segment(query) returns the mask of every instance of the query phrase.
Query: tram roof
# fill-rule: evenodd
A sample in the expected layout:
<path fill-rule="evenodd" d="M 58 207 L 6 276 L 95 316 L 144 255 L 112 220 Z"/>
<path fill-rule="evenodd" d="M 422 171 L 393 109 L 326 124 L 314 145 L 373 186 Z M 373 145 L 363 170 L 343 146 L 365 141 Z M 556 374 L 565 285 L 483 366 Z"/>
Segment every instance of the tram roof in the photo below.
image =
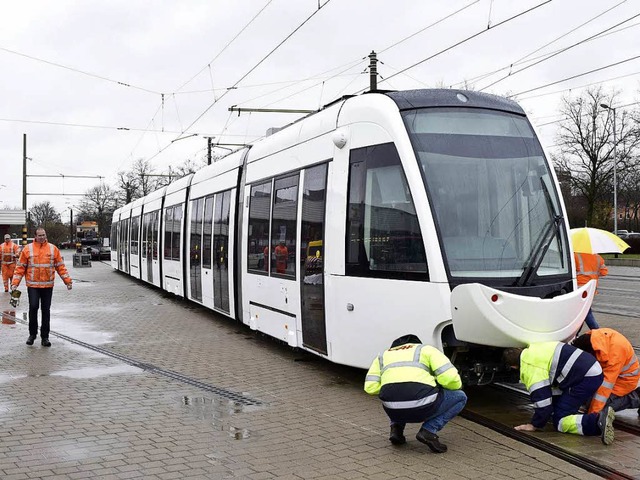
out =
<path fill-rule="evenodd" d="M 481 92 L 452 89 L 422 89 L 418 90 L 413 90 L 389 92 L 384 93 L 394 100 L 400 110 L 431 107 L 459 107 L 463 106 L 473 108 L 484 108 L 505 111 L 522 115 L 526 115 L 524 111 L 516 102 L 506 98 Z"/>

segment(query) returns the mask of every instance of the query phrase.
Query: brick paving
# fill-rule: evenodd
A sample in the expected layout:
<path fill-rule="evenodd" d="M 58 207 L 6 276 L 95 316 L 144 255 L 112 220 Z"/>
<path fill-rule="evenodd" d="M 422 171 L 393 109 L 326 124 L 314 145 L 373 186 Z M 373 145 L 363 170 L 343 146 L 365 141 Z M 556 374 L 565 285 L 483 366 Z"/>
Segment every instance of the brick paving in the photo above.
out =
<path fill-rule="evenodd" d="M 179 300 L 112 270 L 108 265 L 94 262 L 92 268 L 72 268 L 70 252 L 63 252 L 75 282 L 73 291 L 67 293 L 58 278 L 53 300 L 51 348 L 25 346 L 27 323 L 0 324 L 0 479 L 5 480 L 42 479 L 267 479 L 531 479 L 598 478 L 581 469 L 458 417 L 440 433 L 450 452 L 437 456 L 413 438 L 418 426 L 408 426 L 408 444 L 398 449 L 389 445 L 387 421 L 378 401 L 362 392 L 363 371 L 337 366 L 290 348 L 193 304 Z M 202 388 L 154 371 L 151 367 L 180 374 L 214 388 Z M 83 345 L 91 345 L 127 359 L 134 365 Z M 5 311 L 9 294 L 0 293 L 0 304 Z M 16 309 L 19 320 L 26 307 L 26 301 Z M 55 335 L 59 334 L 84 343 L 80 345 Z"/>

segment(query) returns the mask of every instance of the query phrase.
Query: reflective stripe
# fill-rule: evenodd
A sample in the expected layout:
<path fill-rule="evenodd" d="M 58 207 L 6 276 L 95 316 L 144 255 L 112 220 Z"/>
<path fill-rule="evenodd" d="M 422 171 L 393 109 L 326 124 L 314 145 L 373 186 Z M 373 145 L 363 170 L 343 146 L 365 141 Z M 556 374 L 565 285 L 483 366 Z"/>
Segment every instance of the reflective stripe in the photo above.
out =
<path fill-rule="evenodd" d="M 606 397 L 602 395 L 596 393 L 593 398 L 598 401 L 605 403 L 607 402 L 608 397 Z"/>
<path fill-rule="evenodd" d="M 384 401 L 382 402 L 385 407 L 392 409 L 402 409 L 415 408 L 430 404 L 434 402 L 437 399 L 438 393 L 433 394 L 428 396 L 421 399 L 416 400 L 404 401 L 398 401 L 394 402 L 390 401 Z"/>
<path fill-rule="evenodd" d="M 413 367 L 422 369 L 429 372 L 429 368 L 425 365 L 419 362 L 409 361 L 402 361 L 400 362 L 395 362 L 384 366 L 381 371 L 381 374 L 387 370 L 391 368 L 406 367 Z"/>
<path fill-rule="evenodd" d="M 584 435 L 583 430 L 582 423 L 583 415 L 577 414 L 573 415 L 569 415 L 561 419 L 558 424 L 558 430 L 563 433 L 568 433 L 575 434 Z"/>
<path fill-rule="evenodd" d="M 544 379 L 530 386 L 530 393 L 534 392 L 534 391 L 544 387 L 546 387 L 550 385 L 550 383 L 549 379 Z"/>
<path fill-rule="evenodd" d="M 535 408 L 540 408 L 548 406 L 552 404 L 552 399 L 550 398 L 549 398 L 536 402 L 533 404 Z"/>
<path fill-rule="evenodd" d="M 618 376 L 621 377 L 631 377 L 636 376 L 639 372 L 640 370 L 637 368 L 632 371 L 633 372 L 625 373 Z"/>
<path fill-rule="evenodd" d="M 602 372 L 602 368 L 600 364 L 596 361 L 587 372 L 586 371 L 585 377 L 596 376 L 601 374 Z"/>
<path fill-rule="evenodd" d="M 51 281 L 45 281 L 41 282 L 29 281 L 30 286 L 40 285 L 49 286 L 53 286 L 55 282 Z"/>
<path fill-rule="evenodd" d="M 613 388 L 615 384 L 611 382 L 605 381 L 604 380 L 601 386 L 603 386 L 607 388 L 611 389 Z"/>
<path fill-rule="evenodd" d="M 380 380 L 380 376 L 378 375 L 367 375 L 365 378 L 365 382 L 370 382 L 368 381 L 375 382 L 379 382 Z"/>
<path fill-rule="evenodd" d="M 442 366 L 435 370 L 434 374 L 437 376 L 450 369 L 454 367 L 453 366 L 450 362 Z"/>
<path fill-rule="evenodd" d="M 549 378 L 550 384 L 554 382 L 556 373 L 558 366 L 561 350 L 563 345 L 562 343 L 558 343 L 555 348 L 550 368 L 549 374 Z"/>
<path fill-rule="evenodd" d="M 631 359 L 629 363 L 622 367 L 621 371 L 624 372 L 635 364 L 638 360 L 636 356 L 634 355 L 632 359 Z"/>
<path fill-rule="evenodd" d="M 414 352 L 414 356 L 413 361 L 419 363 L 420 363 L 421 349 L 422 351 L 423 345 L 419 345 L 415 350 Z"/>
<path fill-rule="evenodd" d="M 581 354 L 581 350 L 577 349 L 572 354 L 565 364 L 557 379 L 558 383 L 562 383 L 562 382 L 570 372 L 571 369 L 578 358 Z"/>

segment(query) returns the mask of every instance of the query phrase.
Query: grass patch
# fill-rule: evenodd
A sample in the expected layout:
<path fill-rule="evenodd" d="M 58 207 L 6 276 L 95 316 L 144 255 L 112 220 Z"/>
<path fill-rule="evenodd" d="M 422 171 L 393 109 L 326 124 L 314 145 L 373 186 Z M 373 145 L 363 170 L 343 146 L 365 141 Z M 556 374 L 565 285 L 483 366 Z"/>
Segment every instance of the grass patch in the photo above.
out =
<path fill-rule="evenodd" d="M 616 258 L 621 259 L 640 259 L 640 254 L 619 254 L 618 253 L 617 258 L 615 254 L 602 254 L 602 256 L 605 260 L 608 259 Z"/>

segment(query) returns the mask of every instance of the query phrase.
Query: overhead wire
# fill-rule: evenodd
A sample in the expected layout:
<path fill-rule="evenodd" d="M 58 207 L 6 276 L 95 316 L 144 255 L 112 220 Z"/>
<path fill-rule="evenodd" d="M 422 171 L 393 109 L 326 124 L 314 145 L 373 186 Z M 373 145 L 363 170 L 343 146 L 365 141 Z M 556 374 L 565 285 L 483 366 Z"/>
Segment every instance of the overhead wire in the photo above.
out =
<path fill-rule="evenodd" d="M 568 92 L 595 85 L 609 82 L 637 75 L 640 75 L 640 71 L 632 73 L 605 79 L 590 83 L 572 87 L 554 91 L 554 92 L 543 93 L 522 98 L 517 99 L 520 101 L 524 101 L 545 96 L 554 95 L 559 93 L 563 93 Z"/>
<path fill-rule="evenodd" d="M 215 62 L 224 52 L 262 13 L 272 2 L 274 0 L 268 0 L 266 4 L 253 16 L 249 22 L 245 24 L 239 32 L 217 53 L 214 58 L 210 61 L 200 70 L 175 90 L 178 92 L 192 81 L 205 70 L 211 67 L 211 64 Z"/>
<path fill-rule="evenodd" d="M 239 79 L 234 84 L 231 89 L 239 84 L 253 72 L 289 39 L 329 3 L 331 2 L 331 0 L 327 0 L 323 5 L 318 4 L 318 8 L 290 33 L 285 38 L 252 67 Z M 181 134 L 188 132 L 192 126 L 196 124 L 203 116 L 227 94 L 231 90 L 228 90 L 215 100 L 186 127 Z M 151 160 L 157 156 L 172 145 L 176 139 L 151 156 L 148 160 Z"/>
<path fill-rule="evenodd" d="M 180 86 L 177 91 L 172 93 L 174 100 L 174 104 L 178 118 L 179 118 L 179 109 L 175 98 L 175 94 L 188 84 L 207 68 L 210 68 L 212 63 L 244 32 L 273 1 L 274 0 L 268 0 L 268 2 L 252 17 L 250 21 L 243 26 L 240 30 L 218 53 L 208 64 Z M 130 151 L 129 157 L 133 157 L 133 153 L 144 137 L 144 132 L 131 152 Z M 215 96 L 215 90 L 214 93 L 214 103 L 218 100 Z M 156 111 L 152 120 L 153 121 L 158 112 Z M 179 119 L 180 127 L 182 130 L 182 123 Z M 213 81 L 211 78 L 212 85 L 213 87 Z M 157 148 L 161 148 L 159 144 Z M 162 123 L 164 127 L 164 121 Z"/>
<path fill-rule="evenodd" d="M 588 22 L 581 25 L 552 41 L 537 49 L 518 60 L 507 65 L 491 71 L 480 74 L 463 81 L 454 83 L 449 86 L 451 88 L 467 83 L 475 83 L 502 71 L 511 69 L 515 66 L 525 63 L 533 62 L 541 58 L 545 58 L 560 51 L 560 49 L 530 58 L 528 57 L 567 35 L 580 28 Z M 585 41 L 585 43 L 596 40 L 600 40 L 612 35 L 623 32 L 623 31 L 640 25 L 640 23 L 626 26 L 617 30 L 602 34 L 592 39 Z M 602 15 L 602 13 L 592 18 L 594 19 Z"/>
<path fill-rule="evenodd" d="M 36 61 L 84 75 L 126 87 L 154 94 L 161 95 L 161 93 L 153 90 L 138 86 L 125 82 L 116 80 L 106 77 L 61 64 L 12 50 L 4 47 L 0 47 L 0 50 Z"/>
<path fill-rule="evenodd" d="M 621 61 L 612 63 L 608 65 L 594 69 L 562 79 L 552 82 L 546 84 L 513 94 L 507 95 L 507 98 L 511 98 L 528 93 L 542 89 L 560 83 L 587 75 L 629 62 L 640 58 L 640 55 L 636 55 L 638 56 L 631 57 Z"/>
<path fill-rule="evenodd" d="M 567 47 L 532 64 L 528 65 L 505 76 L 478 90 L 482 91 L 495 85 L 500 82 L 534 66 L 546 61 L 571 49 L 597 37 L 597 36 L 609 31 L 631 20 L 640 16 L 640 13 L 639 13 L 611 27 L 606 28 L 598 33 L 586 38 Z"/>
<path fill-rule="evenodd" d="M 513 20 L 531 12 L 551 2 L 553 0 L 546 0 L 541 3 L 521 12 L 494 25 L 480 31 L 454 44 L 439 51 L 420 61 L 415 63 L 388 77 L 385 81 L 387 81 L 396 76 L 403 73 L 436 57 L 465 43 L 477 37 L 495 29 Z M 366 90 L 366 89 L 358 91 L 360 92 Z"/>

